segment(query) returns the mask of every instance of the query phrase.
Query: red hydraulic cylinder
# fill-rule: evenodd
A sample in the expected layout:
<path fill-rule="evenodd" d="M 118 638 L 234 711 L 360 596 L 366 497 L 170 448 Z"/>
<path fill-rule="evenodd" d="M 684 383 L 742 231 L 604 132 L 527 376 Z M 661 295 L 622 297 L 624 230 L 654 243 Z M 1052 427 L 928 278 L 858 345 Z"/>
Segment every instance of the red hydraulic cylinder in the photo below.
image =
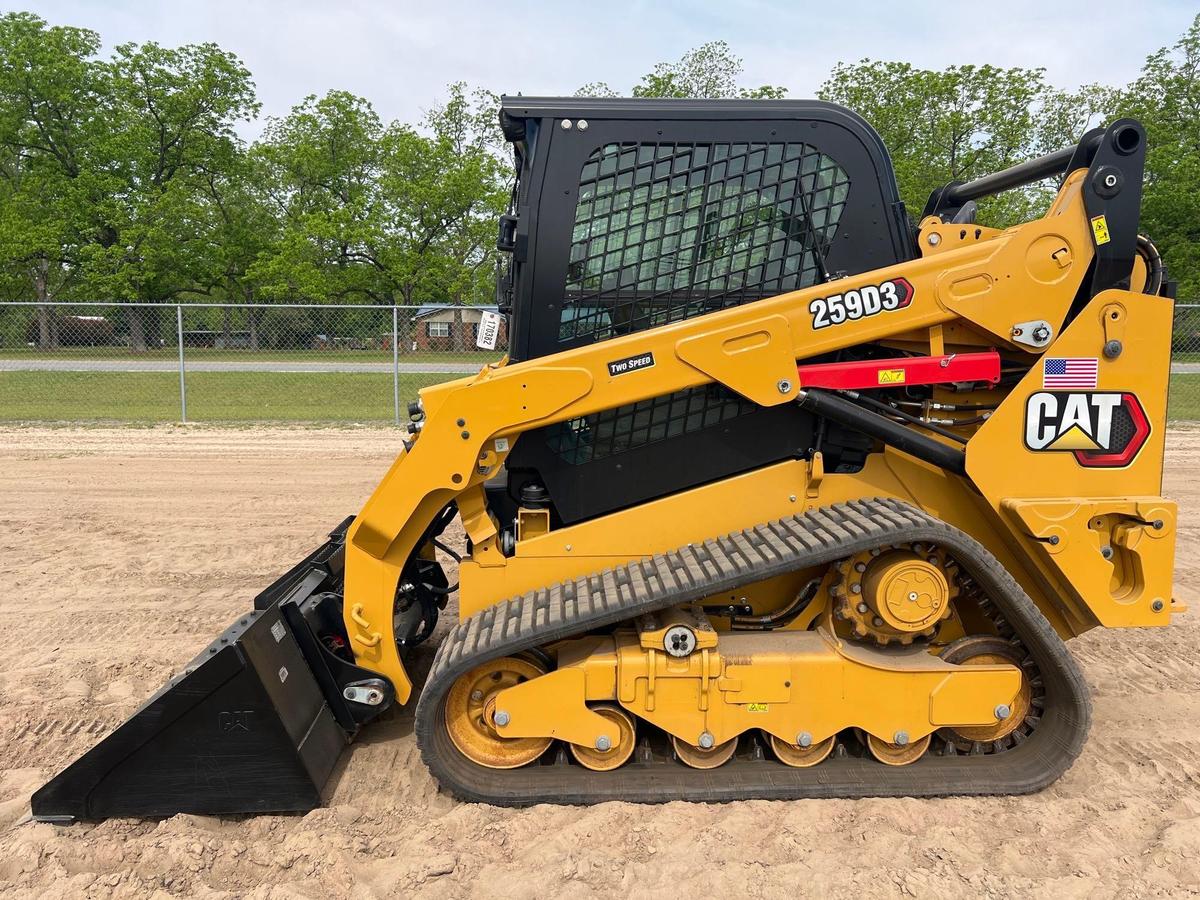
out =
<path fill-rule="evenodd" d="M 1000 381 L 1000 356 L 994 351 L 919 357 L 900 357 L 891 359 L 798 365 L 799 388 L 824 388 L 836 390 L 855 390 L 889 388 L 961 382 L 984 382 L 994 385 Z"/>

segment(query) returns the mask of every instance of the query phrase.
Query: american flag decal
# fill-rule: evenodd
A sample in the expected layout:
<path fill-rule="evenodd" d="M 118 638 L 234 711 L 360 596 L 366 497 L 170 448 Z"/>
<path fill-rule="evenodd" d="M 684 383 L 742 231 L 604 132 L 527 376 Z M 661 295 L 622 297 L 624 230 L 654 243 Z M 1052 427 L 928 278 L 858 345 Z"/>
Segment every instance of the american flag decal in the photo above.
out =
<path fill-rule="evenodd" d="M 1096 389 L 1098 380 L 1098 358 L 1072 358 L 1045 358 L 1043 362 L 1043 388 L 1048 389 Z"/>

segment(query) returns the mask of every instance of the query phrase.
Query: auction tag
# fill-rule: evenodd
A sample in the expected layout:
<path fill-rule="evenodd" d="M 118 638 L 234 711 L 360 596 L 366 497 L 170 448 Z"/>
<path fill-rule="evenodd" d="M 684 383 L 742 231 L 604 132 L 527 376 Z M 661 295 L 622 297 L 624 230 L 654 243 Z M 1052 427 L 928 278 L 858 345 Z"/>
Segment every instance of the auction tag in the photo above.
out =
<path fill-rule="evenodd" d="M 478 325 L 476 345 L 479 349 L 495 350 L 498 339 L 502 318 L 497 312 L 483 311 Z"/>

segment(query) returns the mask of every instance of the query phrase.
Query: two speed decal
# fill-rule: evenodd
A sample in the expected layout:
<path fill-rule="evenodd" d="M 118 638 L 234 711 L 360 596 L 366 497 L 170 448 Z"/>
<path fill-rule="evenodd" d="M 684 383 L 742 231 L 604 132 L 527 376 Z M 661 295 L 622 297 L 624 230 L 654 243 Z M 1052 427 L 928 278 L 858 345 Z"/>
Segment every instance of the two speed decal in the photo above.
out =
<path fill-rule="evenodd" d="M 912 285 L 902 276 L 874 285 L 869 285 L 821 298 L 812 299 L 809 306 L 813 329 L 818 330 L 886 312 L 905 308 L 911 303 L 914 292 Z"/>

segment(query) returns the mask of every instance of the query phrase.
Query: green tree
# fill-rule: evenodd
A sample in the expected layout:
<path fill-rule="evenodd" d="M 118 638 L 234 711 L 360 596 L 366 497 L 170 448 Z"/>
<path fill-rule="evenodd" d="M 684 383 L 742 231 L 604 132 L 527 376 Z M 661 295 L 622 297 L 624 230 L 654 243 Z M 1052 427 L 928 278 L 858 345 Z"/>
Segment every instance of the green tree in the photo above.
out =
<path fill-rule="evenodd" d="M 478 92 L 471 96 L 463 84 L 452 84 L 446 101 L 428 112 L 421 131 L 396 122 L 385 127 L 366 100 L 336 91 L 319 100 L 310 97 L 286 118 L 272 124 L 251 154 L 263 162 L 269 196 L 282 223 L 279 241 L 248 270 L 267 299 L 301 298 L 317 302 L 334 302 L 354 298 L 370 302 L 414 304 L 445 301 L 460 306 L 490 298 L 489 278 L 493 267 L 496 220 L 507 200 L 507 165 L 500 154 L 494 95 Z M 464 345 L 460 312 L 454 338 L 457 347 Z"/>
<path fill-rule="evenodd" d="M 786 88 L 769 85 L 747 88 L 740 86 L 738 82 L 744 71 L 743 61 L 733 54 L 726 41 L 711 41 L 688 51 L 677 61 L 659 63 L 632 88 L 631 96 L 645 98 L 713 98 L 780 99 L 786 95 Z M 577 96 L 613 97 L 618 96 L 605 82 L 595 82 L 582 86 L 577 92 Z"/>
<path fill-rule="evenodd" d="M 385 145 L 385 166 L 381 184 L 398 228 L 392 268 L 405 301 L 426 300 L 448 302 L 455 306 L 452 340 L 455 349 L 463 349 L 467 342 L 461 306 L 490 302 L 497 255 L 495 248 L 497 219 L 504 212 L 510 192 L 511 166 L 500 153 L 503 141 L 497 126 L 496 96 L 480 90 L 469 96 L 463 83 L 449 85 L 447 101 L 432 108 L 424 120 L 425 135 L 394 126 Z"/>
<path fill-rule="evenodd" d="M 1088 129 L 1104 125 L 1113 118 L 1119 92 L 1115 88 L 1098 84 L 1089 84 L 1072 91 L 1049 88 L 1042 95 L 1037 112 L 1037 133 L 1033 151 L 1040 155 L 1058 150 L 1077 142 Z"/>
<path fill-rule="evenodd" d="M 1178 280 L 1180 300 L 1200 301 L 1200 14 L 1174 45 L 1157 51 L 1147 59 L 1139 78 L 1118 98 L 1119 112 L 1141 119 L 1147 131 L 1147 166 L 1141 228 L 1160 247 L 1172 277 Z"/>
<path fill-rule="evenodd" d="M 391 298 L 378 249 L 387 234 L 379 188 L 381 140 L 385 129 L 368 101 L 343 91 L 332 91 L 320 98 L 309 96 L 282 119 L 273 120 L 251 151 L 254 166 L 261 175 L 267 202 L 280 223 L 278 240 L 248 268 L 248 275 L 264 299 L 332 302 L 350 300 L 388 302 Z"/>
<path fill-rule="evenodd" d="M 251 270 L 256 263 L 270 254 L 280 238 L 280 224 L 264 187 L 267 183 L 261 160 L 251 153 L 239 152 L 230 170 L 204 172 L 208 201 L 213 205 L 215 225 L 211 232 L 210 256 L 213 261 L 210 280 L 203 289 L 228 300 L 252 304 L 259 300 Z M 258 349 L 260 310 L 250 305 L 246 313 L 251 348 Z M 222 329 L 227 345 L 233 328 L 232 312 L 227 306 L 222 312 Z"/>
<path fill-rule="evenodd" d="M 931 192 L 952 180 L 967 180 L 1007 167 L 1035 155 L 1046 130 L 1038 118 L 1038 107 L 1048 94 L 1041 69 L 999 68 L 988 65 L 951 66 L 941 71 L 919 69 L 907 63 L 865 60 L 852 64 L 838 64 L 818 91 L 819 98 L 840 103 L 860 114 L 878 130 L 892 157 L 900 193 L 911 211 L 919 215 Z M 1032 207 L 1045 198 L 1038 192 L 1013 192 L 981 203 L 981 221 L 1004 226 L 1028 217 Z M 1065 105 L 1068 94 L 1057 98 Z M 1065 108 L 1057 113 L 1065 121 Z"/>
<path fill-rule="evenodd" d="M 78 247 L 89 238 L 89 205 L 103 194 L 103 179 L 95 173 L 95 148 L 101 129 L 102 88 L 92 60 L 100 45 L 99 35 L 83 29 L 48 26 L 44 20 L 25 12 L 0 16 L 0 265 L 10 285 L 38 301 L 38 346 L 50 349 L 58 344 L 57 324 L 46 304 L 78 275 Z"/>
<path fill-rule="evenodd" d="M 241 146 L 233 127 L 238 120 L 249 120 L 259 109 L 249 73 L 235 56 L 210 43 L 168 49 L 152 43 L 118 45 L 112 60 L 102 66 L 109 93 L 102 112 L 109 127 L 102 140 L 102 161 L 112 189 L 94 206 L 95 238 L 81 249 L 84 277 L 96 295 L 146 303 L 169 301 L 212 281 L 221 262 L 212 255 L 214 229 L 219 220 L 208 190 L 208 175 L 232 170 Z M 130 306 L 126 312 L 131 349 L 144 351 L 148 344 L 148 327 L 158 321 L 143 308 Z"/>

